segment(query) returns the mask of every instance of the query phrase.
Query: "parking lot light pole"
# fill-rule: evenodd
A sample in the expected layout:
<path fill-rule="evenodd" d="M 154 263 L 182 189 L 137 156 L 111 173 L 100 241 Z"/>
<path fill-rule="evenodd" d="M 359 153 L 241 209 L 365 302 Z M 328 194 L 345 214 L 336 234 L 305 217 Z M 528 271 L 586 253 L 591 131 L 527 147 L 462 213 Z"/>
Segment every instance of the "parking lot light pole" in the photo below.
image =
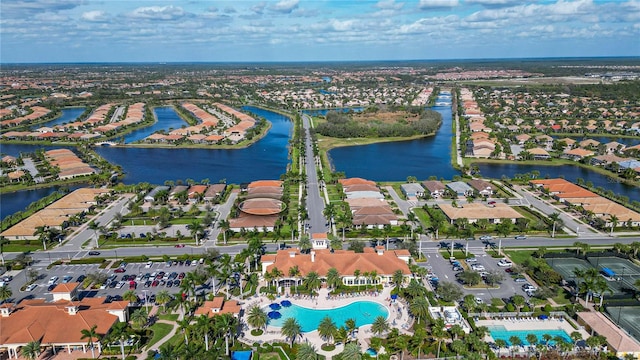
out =
<path fill-rule="evenodd" d="M 148 305 L 147 294 L 148 290 L 142 290 L 143 294 L 144 292 L 145 305 L 145 309 L 148 315 Z"/>

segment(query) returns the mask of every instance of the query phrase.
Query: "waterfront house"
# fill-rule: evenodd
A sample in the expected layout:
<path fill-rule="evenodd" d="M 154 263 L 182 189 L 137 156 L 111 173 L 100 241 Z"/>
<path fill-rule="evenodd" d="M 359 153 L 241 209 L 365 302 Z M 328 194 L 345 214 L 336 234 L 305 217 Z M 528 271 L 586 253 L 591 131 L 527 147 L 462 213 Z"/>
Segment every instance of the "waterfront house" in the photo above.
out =
<path fill-rule="evenodd" d="M 212 202 L 219 199 L 224 194 L 227 185 L 223 183 L 217 183 L 219 184 L 214 184 L 209 186 L 205 192 L 203 198 L 205 202 Z"/>
<path fill-rule="evenodd" d="M 578 161 L 583 159 L 584 158 L 595 155 L 593 151 L 580 148 L 576 148 L 574 149 L 564 150 L 562 157 L 575 161 Z"/>
<path fill-rule="evenodd" d="M 466 182 L 482 196 L 490 196 L 494 194 L 496 189 L 494 185 L 487 181 L 482 179 L 473 179 Z"/>
<path fill-rule="evenodd" d="M 156 195 L 157 194 L 162 191 L 168 191 L 170 188 L 167 186 L 158 186 L 153 189 L 144 197 L 144 201 L 153 203 Z"/>
<path fill-rule="evenodd" d="M 419 184 L 417 183 L 406 183 L 408 184 L 403 184 L 401 185 L 401 189 L 404 195 L 408 198 L 415 198 L 424 196 L 425 189 Z"/>
<path fill-rule="evenodd" d="M 534 160 L 546 160 L 550 158 L 551 157 L 547 150 L 540 148 L 533 148 L 526 150 L 527 151 L 532 155 Z"/>
<path fill-rule="evenodd" d="M 439 198 L 440 197 L 444 194 L 446 187 L 442 182 L 434 180 L 426 180 L 428 181 L 423 181 L 422 184 L 423 184 L 425 189 L 430 193 L 431 197 L 435 198 Z"/>
<path fill-rule="evenodd" d="M 456 182 L 451 182 L 446 185 L 447 187 L 448 188 L 456 194 L 456 196 L 461 197 L 469 196 L 473 195 L 474 189 L 467 184 L 467 183 L 460 181 L 454 181 Z"/>

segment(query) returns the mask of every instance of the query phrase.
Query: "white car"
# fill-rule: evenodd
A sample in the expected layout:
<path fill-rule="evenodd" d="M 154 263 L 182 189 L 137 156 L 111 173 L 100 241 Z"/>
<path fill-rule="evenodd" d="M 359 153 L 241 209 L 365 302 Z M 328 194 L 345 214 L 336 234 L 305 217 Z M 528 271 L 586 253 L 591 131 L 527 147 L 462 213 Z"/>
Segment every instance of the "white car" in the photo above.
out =
<path fill-rule="evenodd" d="M 489 241 L 493 239 L 493 237 L 489 235 L 484 235 L 479 237 L 479 240 L 484 241 Z"/>
<path fill-rule="evenodd" d="M 58 281 L 59 277 L 57 276 L 53 276 L 49 279 L 48 284 L 49 285 L 57 284 L 55 283 Z"/>
<path fill-rule="evenodd" d="M 505 259 L 501 259 L 497 264 L 498 266 L 503 267 L 510 267 L 514 264 L 510 261 Z"/>
<path fill-rule="evenodd" d="M 151 268 L 153 264 L 153 263 L 152 261 L 148 261 L 145 266 L 145 268 Z"/>
<path fill-rule="evenodd" d="M 26 287 L 25 291 L 30 292 L 34 290 L 37 286 L 37 284 L 30 284 L 30 285 Z"/>
<path fill-rule="evenodd" d="M 116 287 L 117 289 L 121 289 L 125 284 L 125 282 L 123 281 L 121 281 L 117 283 Z"/>
<path fill-rule="evenodd" d="M 476 263 L 478 261 L 477 258 L 473 257 L 474 258 L 467 258 L 465 261 L 468 263 Z"/>
<path fill-rule="evenodd" d="M 485 269 L 486 268 L 482 265 L 476 264 L 472 264 L 474 265 L 471 265 L 472 270 L 479 271 L 484 271 Z"/>

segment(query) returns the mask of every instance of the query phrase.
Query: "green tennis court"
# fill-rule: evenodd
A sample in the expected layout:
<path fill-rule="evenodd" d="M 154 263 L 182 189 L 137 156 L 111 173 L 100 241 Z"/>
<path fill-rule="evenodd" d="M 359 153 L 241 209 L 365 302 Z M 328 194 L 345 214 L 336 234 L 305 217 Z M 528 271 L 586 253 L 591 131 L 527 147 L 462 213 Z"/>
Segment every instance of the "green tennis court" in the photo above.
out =
<path fill-rule="evenodd" d="M 587 270 L 593 267 L 588 261 L 582 259 L 572 258 L 549 258 L 545 261 L 567 281 L 575 279 L 574 270 L 576 269 L 583 270 Z"/>
<path fill-rule="evenodd" d="M 635 288 L 635 284 L 636 280 L 640 279 L 640 267 L 626 259 L 615 257 L 589 257 L 588 261 L 601 272 L 605 267 L 615 273 L 615 278 L 621 280 L 622 286 L 630 288 Z"/>
<path fill-rule="evenodd" d="M 606 309 L 608 314 L 610 318 L 637 340 L 640 340 L 640 307 L 636 306 L 612 307 L 607 306 Z"/>

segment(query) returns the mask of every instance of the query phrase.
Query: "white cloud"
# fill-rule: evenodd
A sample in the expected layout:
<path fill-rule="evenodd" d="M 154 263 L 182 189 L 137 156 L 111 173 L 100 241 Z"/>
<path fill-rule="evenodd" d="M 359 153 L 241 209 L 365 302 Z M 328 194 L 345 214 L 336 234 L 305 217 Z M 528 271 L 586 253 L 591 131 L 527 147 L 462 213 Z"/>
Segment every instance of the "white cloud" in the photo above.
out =
<path fill-rule="evenodd" d="M 395 0 L 380 0 L 375 6 L 376 8 L 388 10 L 400 10 L 404 5 L 405 4 L 401 2 L 396 4 Z"/>
<path fill-rule="evenodd" d="M 186 13 L 181 7 L 176 7 L 172 5 L 167 6 L 160 6 L 140 7 L 132 11 L 129 16 L 133 18 L 143 19 L 160 20 L 175 20 L 184 17 Z"/>
<path fill-rule="evenodd" d="M 290 13 L 297 8 L 298 8 L 299 4 L 299 0 L 282 0 L 277 3 L 269 7 L 269 10 L 276 12 L 285 13 Z"/>
<path fill-rule="evenodd" d="M 0 9 L 5 17 L 7 13 L 13 14 L 26 13 L 31 13 L 54 12 L 73 9 L 83 4 L 83 0 L 4 0 L 0 2 Z"/>
<path fill-rule="evenodd" d="M 81 15 L 81 19 L 86 21 L 93 22 L 102 22 L 107 20 L 107 13 L 103 11 L 97 10 L 93 10 L 91 11 L 85 12 Z"/>
<path fill-rule="evenodd" d="M 255 5 L 251 7 L 251 11 L 255 13 L 262 14 L 267 5 L 265 2 L 261 2 L 261 3 Z"/>
<path fill-rule="evenodd" d="M 491 8 L 508 7 L 527 3 L 531 3 L 531 1 L 525 0 L 465 0 L 465 5 L 480 5 L 484 7 Z"/>
<path fill-rule="evenodd" d="M 444 10 L 449 9 L 455 7 L 459 5 L 459 0 L 420 0 L 418 7 L 423 10 Z"/>

